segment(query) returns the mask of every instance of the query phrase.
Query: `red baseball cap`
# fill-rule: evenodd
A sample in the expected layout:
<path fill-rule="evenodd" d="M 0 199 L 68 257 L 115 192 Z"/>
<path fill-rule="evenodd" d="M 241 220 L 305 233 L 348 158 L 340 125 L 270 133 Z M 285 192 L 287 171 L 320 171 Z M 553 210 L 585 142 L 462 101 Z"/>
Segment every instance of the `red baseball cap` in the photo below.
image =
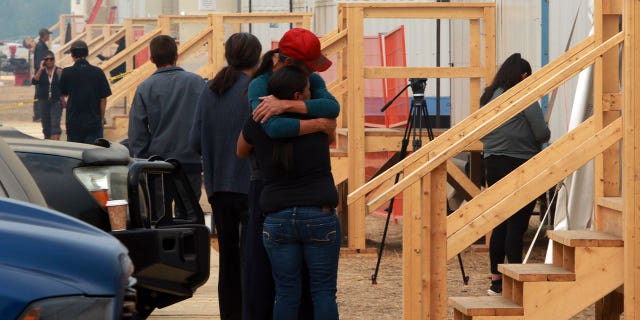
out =
<path fill-rule="evenodd" d="M 293 28 L 285 33 L 279 42 L 279 51 L 284 55 L 303 62 L 313 70 L 319 72 L 325 71 L 331 66 L 332 62 L 324 56 L 321 52 L 320 42 L 316 35 L 310 31 L 302 28 Z"/>

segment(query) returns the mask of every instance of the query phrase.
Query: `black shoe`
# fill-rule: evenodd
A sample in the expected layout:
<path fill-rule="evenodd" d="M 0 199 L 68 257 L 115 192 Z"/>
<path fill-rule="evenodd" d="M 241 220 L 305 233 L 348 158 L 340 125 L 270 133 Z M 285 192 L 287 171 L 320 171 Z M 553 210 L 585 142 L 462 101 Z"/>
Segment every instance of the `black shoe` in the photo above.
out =
<path fill-rule="evenodd" d="M 498 279 L 500 280 L 493 280 L 492 279 L 490 288 L 487 290 L 487 294 L 490 296 L 501 296 L 502 290 L 502 279 Z"/>

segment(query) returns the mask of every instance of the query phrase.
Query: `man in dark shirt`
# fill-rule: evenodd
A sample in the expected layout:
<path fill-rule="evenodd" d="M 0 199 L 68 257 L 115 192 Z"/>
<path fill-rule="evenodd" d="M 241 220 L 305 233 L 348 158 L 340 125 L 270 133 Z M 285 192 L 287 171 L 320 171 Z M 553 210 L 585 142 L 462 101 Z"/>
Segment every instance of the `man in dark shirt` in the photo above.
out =
<path fill-rule="evenodd" d="M 71 55 L 75 62 L 73 66 L 65 68 L 62 73 L 60 85 L 62 95 L 68 96 L 67 110 L 66 115 L 67 140 L 73 142 L 92 143 L 97 139 L 103 137 L 103 124 L 106 105 L 106 98 L 112 94 L 106 77 L 103 71 L 99 68 L 91 65 L 86 59 L 88 52 L 88 47 L 84 41 L 79 40 L 73 43 L 70 49 Z"/>
<path fill-rule="evenodd" d="M 34 69 L 34 75 L 41 66 L 41 62 L 44 57 L 49 50 L 48 46 L 46 42 L 49 41 L 51 32 L 46 28 L 41 28 L 39 31 L 39 39 L 34 49 L 33 63 Z M 41 116 L 38 103 L 33 103 L 33 121 L 35 122 L 40 121 Z M 35 94 L 34 97 L 35 100 Z"/>

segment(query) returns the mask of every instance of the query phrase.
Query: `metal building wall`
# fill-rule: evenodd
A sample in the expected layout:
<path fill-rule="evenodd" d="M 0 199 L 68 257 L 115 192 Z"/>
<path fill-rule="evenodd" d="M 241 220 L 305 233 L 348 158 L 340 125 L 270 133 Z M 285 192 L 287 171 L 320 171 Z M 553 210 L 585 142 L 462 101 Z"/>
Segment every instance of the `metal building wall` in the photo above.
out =
<path fill-rule="evenodd" d="M 540 68 L 541 55 L 540 51 L 541 35 L 540 29 L 541 25 L 541 0 L 496 0 L 496 48 L 497 66 L 512 53 L 519 52 L 529 61 L 534 71 Z M 468 35 L 469 25 L 467 21 L 452 21 L 451 34 L 451 48 L 452 64 L 461 67 L 469 65 L 469 43 Z M 469 81 L 465 79 L 453 79 L 451 86 L 452 123 L 456 123 L 469 116 Z M 469 0 L 463 0 L 455 2 L 478 2 Z"/>

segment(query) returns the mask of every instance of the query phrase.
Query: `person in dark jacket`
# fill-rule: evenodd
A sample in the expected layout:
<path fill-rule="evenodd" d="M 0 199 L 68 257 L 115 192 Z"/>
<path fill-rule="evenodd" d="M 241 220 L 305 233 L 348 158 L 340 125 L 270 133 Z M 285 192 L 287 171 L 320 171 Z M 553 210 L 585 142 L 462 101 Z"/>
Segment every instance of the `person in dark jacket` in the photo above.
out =
<path fill-rule="evenodd" d="M 304 264 L 308 267 L 310 291 L 313 303 L 313 319 L 338 320 L 338 310 L 336 301 L 338 260 L 341 240 L 341 227 L 335 212 L 338 198 L 330 166 L 329 145 L 335 137 L 335 129 L 302 135 L 284 141 L 270 138 L 263 127 L 249 118 L 238 140 L 237 156 L 248 157 L 253 148 L 262 176 L 263 188 L 260 194 L 260 206 L 266 216 L 262 232 L 263 242 L 271 263 L 276 295 L 273 311 L 273 319 L 284 320 L 298 319 L 301 301 L 303 281 L 302 276 Z M 274 72 L 269 81 L 269 92 L 279 99 L 306 100 L 311 96 L 308 73 L 294 66 L 285 66 Z"/>
<path fill-rule="evenodd" d="M 178 53 L 177 45 L 174 39 L 167 35 L 159 35 L 152 39 L 150 45 L 151 61 L 156 65 L 157 69 L 153 74 L 139 85 L 134 96 L 129 116 L 128 139 L 130 150 L 136 158 L 147 158 L 154 155 L 167 159 L 172 158 L 179 161 L 183 170 L 190 181 L 197 200 L 201 197 L 202 179 L 201 173 L 202 167 L 200 155 L 194 150 L 189 142 L 189 133 L 194 119 L 198 98 L 205 86 L 203 78 L 194 73 L 186 71 L 177 65 Z"/>
<path fill-rule="evenodd" d="M 32 82 L 36 87 L 36 95 L 35 93 L 36 103 L 40 112 L 44 138 L 54 140 L 59 140 L 62 131 L 60 126 L 62 111 L 65 103 L 60 91 L 60 77 L 63 70 L 55 65 L 55 57 L 52 51 L 48 51 L 42 61 L 40 67 L 32 78 Z"/>
<path fill-rule="evenodd" d="M 262 47 L 258 39 L 250 33 L 235 33 L 225 43 L 225 58 L 228 65 L 219 71 L 200 96 L 190 134 L 190 141 L 195 150 L 202 154 L 203 160 L 205 187 L 209 201 L 213 209 L 212 224 L 216 228 L 219 244 L 219 272 L 218 295 L 221 319 L 242 319 L 242 291 L 241 275 L 244 268 L 242 256 L 242 240 L 245 233 L 248 216 L 248 200 L 250 167 L 249 160 L 239 158 L 235 155 L 237 138 L 245 122 L 250 116 L 250 109 L 246 94 L 246 90 L 254 70 L 259 61 Z"/>

